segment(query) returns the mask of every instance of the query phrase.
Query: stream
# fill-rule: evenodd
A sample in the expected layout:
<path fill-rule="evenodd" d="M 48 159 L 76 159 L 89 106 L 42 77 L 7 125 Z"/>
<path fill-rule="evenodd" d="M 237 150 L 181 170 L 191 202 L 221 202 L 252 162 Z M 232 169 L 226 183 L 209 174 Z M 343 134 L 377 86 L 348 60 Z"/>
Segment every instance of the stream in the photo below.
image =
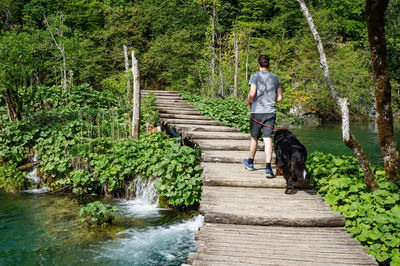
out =
<path fill-rule="evenodd" d="M 188 253 L 195 250 L 194 234 L 203 223 L 202 216 L 190 216 L 171 210 L 158 208 L 155 203 L 157 198 L 156 192 L 151 183 L 142 182 L 138 185 L 137 198 L 133 200 L 115 199 L 107 202 L 119 208 L 112 226 L 102 229 L 90 229 L 81 221 L 78 215 L 80 208 L 85 205 L 80 203 L 74 197 L 67 195 L 53 195 L 42 190 L 35 190 L 17 194 L 0 192 L 0 265 L 179 265 L 186 262 Z"/>

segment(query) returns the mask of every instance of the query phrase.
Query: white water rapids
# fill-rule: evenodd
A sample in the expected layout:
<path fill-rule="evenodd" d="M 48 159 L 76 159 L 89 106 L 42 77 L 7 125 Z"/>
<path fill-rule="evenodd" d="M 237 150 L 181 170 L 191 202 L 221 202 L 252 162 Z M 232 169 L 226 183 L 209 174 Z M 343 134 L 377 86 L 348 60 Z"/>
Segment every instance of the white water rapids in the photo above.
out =
<path fill-rule="evenodd" d="M 157 190 L 153 188 L 154 181 L 146 180 L 139 178 L 135 184 L 136 190 L 136 198 L 132 200 L 122 200 L 117 204 L 121 213 L 127 216 L 145 223 L 142 228 L 138 227 L 133 227 L 117 234 L 118 238 L 113 240 L 107 241 L 103 244 L 101 251 L 95 259 L 95 262 L 102 263 L 109 263 L 119 265 L 179 265 L 185 262 L 189 252 L 194 250 L 195 245 L 194 234 L 203 223 L 203 216 L 198 216 L 188 220 L 181 220 L 170 223 L 165 218 L 168 213 L 171 216 L 175 214 L 171 211 L 157 207 L 158 197 Z"/>

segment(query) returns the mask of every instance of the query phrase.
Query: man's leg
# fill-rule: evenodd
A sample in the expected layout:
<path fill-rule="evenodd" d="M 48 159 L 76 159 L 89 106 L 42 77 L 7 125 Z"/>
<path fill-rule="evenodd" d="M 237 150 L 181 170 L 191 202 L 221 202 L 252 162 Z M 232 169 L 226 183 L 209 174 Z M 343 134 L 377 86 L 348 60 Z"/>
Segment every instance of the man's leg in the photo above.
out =
<path fill-rule="evenodd" d="M 272 138 L 270 137 L 264 137 L 265 150 L 266 162 L 266 168 L 265 173 L 267 178 L 274 178 L 275 176 L 273 172 L 271 167 L 272 153 Z"/>
<path fill-rule="evenodd" d="M 271 163 L 272 159 L 272 138 L 264 138 L 265 149 L 266 163 Z"/>
<path fill-rule="evenodd" d="M 250 145 L 249 158 L 254 160 L 258 145 L 258 139 L 251 137 Z"/>
<path fill-rule="evenodd" d="M 254 170 L 254 160 L 257 149 L 258 144 L 258 140 L 260 136 L 262 126 L 257 123 L 252 119 L 250 117 L 250 132 L 251 138 L 250 145 L 249 158 L 244 160 L 243 163 L 246 169 L 249 170 Z"/>

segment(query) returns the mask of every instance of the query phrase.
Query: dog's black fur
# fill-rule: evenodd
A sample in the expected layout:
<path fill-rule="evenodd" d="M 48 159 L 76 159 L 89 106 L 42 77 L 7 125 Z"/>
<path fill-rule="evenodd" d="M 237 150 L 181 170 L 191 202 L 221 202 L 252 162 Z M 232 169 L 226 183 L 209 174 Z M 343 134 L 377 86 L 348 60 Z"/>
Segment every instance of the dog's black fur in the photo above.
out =
<path fill-rule="evenodd" d="M 293 182 L 306 177 L 306 168 L 305 163 L 307 156 L 307 151 L 303 144 L 297 139 L 295 135 L 288 130 L 284 130 L 279 130 L 275 133 L 274 140 L 274 147 L 276 155 L 277 175 L 283 174 L 283 175 L 286 180 L 287 184 L 285 192 L 287 194 L 293 194 Z"/>

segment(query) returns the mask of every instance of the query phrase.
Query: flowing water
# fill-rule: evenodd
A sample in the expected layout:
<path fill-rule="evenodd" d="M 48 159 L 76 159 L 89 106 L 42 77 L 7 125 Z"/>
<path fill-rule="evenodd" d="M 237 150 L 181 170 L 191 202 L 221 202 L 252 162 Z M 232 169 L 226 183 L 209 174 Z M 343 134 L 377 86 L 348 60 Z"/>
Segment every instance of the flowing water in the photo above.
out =
<path fill-rule="evenodd" d="M 113 200 L 108 203 L 119 207 L 113 226 L 103 229 L 89 230 L 85 224 L 81 223 L 78 214 L 82 205 L 74 198 L 67 195 L 52 195 L 48 193 L 24 193 L 16 194 L 0 192 L 0 265 L 179 265 L 187 260 L 188 253 L 195 249 L 194 234 L 202 224 L 202 216 L 192 217 L 170 210 L 158 208 L 155 204 L 157 196 L 151 182 L 140 181 L 136 184 L 138 197 L 133 200 Z"/>
<path fill-rule="evenodd" d="M 352 155 L 351 150 L 343 143 L 342 138 L 341 123 L 324 123 L 318 126 L 297 126 L 290 129 L 306 147 L 308 152 L 319 151 L 326 153 L 331 153 L 335 155 Z M 383 160 L 380 151 L 378 143 L 378 132 L 375 123 L 351 123 L 351 133 L 357 138 L 371 163 L 376 164 L 383 164 Z M 400 151 L 400 129 L 397 125 L 395 128 L 395 137 L 397 141 L 398 148 Z"/>

